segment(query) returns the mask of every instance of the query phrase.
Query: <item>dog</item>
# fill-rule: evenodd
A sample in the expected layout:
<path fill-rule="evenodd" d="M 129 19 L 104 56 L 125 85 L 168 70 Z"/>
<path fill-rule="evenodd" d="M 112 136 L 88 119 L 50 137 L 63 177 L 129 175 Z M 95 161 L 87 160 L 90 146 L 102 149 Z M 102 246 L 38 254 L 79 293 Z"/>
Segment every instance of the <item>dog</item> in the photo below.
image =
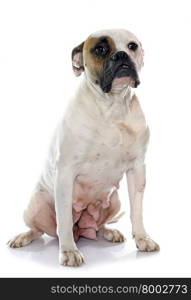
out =
<path fill-rule="evenodd" d="M 53 137 L 48 157 L 45 164 L 44 170 L 38 180 L 28 206 L 24 213 L 24 220 L 30 230 L 15 237 L 8 242 L 9 247 L 23 247 L 46 232 L 50 236 L 58 236 L 59 242 L 59 263 L 68 266 L 80 266 L 84 261 L 83 256 L 77 248 L 76 243 L 81 236 L 91 239 L 97 239 L 98 232 L 107 240 L 113 242 L 124 242 L 124 235 L 117 230 L 110 229 L 106 224 L 119 216 L 120 206 L 120 200 L 118 194 L 119 182 L 126 173 L 130 203 L 130 216 L 132 224 L 132 232 L 137 248 L 141 251 L 159 251 L 159 245 L 150 238 L 144 228 L 142 212 L 142 202 L 145 186 L 145 165 L 144 160 L 149 138 L 149 130 L 137 97 L 134 91 L 140 83 L 139 74 L 143 64 L 144 53 L 140 42 L 135 35 L 124 29 L 111 29 L 97 32 L 92 34 L 72 51 L 72 67 L 75 75 L 80 76 L 83 72 L 83 77 L 74 97 L 70 101 L 64 117 L 59 124 Z"/>

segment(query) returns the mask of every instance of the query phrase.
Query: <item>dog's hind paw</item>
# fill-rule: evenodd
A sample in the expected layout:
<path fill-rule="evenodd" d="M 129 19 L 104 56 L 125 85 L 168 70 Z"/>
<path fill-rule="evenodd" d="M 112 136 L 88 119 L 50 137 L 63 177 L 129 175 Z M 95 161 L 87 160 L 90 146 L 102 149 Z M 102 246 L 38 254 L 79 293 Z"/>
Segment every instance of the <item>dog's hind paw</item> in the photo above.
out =
<path fill-rule="evenodd" d="M 59 256 L 59 262 L 61 265 L 70 266 L 80 266 L 83 262 L 84 264 L 84 259 L 82 255 L 79 250 L 69 250 L 65 251 L 60 251 Z"/>
<path fill-rule="evenodd" d="M 31 240 L 27 234 L 23 233 L 24 234 L 20 234 L 14 237 L 8 241 L 7 245 L 12 248 L 17 248 L 25 246 L 31 242 Z"/>
<path fill-rule="evenodd" d="M 104 228 L 103 233 L 102 233 L 104 238 L 111 242 L 116 243 L 120 243 L 125 241 L 125 237 L 123 235 L 119 230 L 113 229 Z"/>
<path fill-rule="evenodd" d="M 14 237 L 7 242 L 7 245 L 12 248 L 17 248 L 25 246 L 32 242 L 35 239 L 41 236 L 43 233 L 37 230 L 29 230 L 29 231 L 22 233 Z"/>

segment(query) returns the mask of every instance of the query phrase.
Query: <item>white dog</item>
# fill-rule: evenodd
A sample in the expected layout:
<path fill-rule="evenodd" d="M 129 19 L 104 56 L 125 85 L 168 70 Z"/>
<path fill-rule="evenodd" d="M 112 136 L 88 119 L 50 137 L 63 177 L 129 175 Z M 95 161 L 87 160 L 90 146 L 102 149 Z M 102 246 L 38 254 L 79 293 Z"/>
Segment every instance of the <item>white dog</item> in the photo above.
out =
<path fill-rule="evenodd" d="M 99 231 L 108 241 L 119 242 L 125 241 L 123 235 L 117 230 L 110 229 L 104 225 L 112 220 L 120 210 L 120 201 L 118 195 L 119 182 L 125 172 L 127 177 L 131 211 L 132 233 L 138 249 L 142 251 L 154 251 L 159 250 L 159 246 L 148 236 L 144 228 L 142 214 L 142 201 L 145 185 L 145 168 L 144 159 L 149 137 L 149 131 L 138 100 L 132 89 L 137 87 L 140 82 L 138 74 L 143 64 L 143 52 L 140 41 L 128 30 L 116 29 L 97 32 L 88 37 L 86 41 L 82 43 L 72 51 L 72 63 L 74 72 L 78 76 L 83 73 L 83 79 L 74 97 L 71 101 L 64 117 L 57 129 L 54 136 L 45 168 L 36 186 L 28 207 L 24 214 L 24 220 L 30 230 L 15 237 L 7 243 L 12 247 L 21 247 L 27 245 L 33 240 L 45 233 L 51 236 L 59 236 L 59 258 L 60 264 L 75 266 L 83 263 L 83 257 L 75 243 L 81 236 L 95 240 Z"/>

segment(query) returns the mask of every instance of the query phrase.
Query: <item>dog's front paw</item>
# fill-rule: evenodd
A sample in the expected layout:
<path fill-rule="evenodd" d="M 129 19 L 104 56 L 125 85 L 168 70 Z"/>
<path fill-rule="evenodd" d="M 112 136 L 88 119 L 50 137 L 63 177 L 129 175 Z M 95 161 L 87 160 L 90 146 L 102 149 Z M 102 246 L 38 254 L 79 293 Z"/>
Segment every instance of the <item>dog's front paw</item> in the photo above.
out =
<path fill-rule="evenodd" d="M 135 242 L 138 249 L 139 250 L 143 252 L 146 252 L 159 251 L 160 249 L 159 245 L 149 237 L 148 236 L 138 237 L 135 236 Z"/>
<path fill-rule="evenodd" d="M 105 229 L 104 228 L 103 237 L 109 241 L 114 242 L 112 243 L 117 243 L 124 242 L 125 240 L 125 239 L 122 233 L 119 231 L 115 229 L 107 229 L 109 228 Z"/>
<path fill-rule="evenodd" d="M 59 262 L 61 265 L 70 266 L 80 266 L 84 261 L 84 259 L 82 255 L 79 250 L 67 250 L 63 251 L 62 249 L 59 254 Z"/>

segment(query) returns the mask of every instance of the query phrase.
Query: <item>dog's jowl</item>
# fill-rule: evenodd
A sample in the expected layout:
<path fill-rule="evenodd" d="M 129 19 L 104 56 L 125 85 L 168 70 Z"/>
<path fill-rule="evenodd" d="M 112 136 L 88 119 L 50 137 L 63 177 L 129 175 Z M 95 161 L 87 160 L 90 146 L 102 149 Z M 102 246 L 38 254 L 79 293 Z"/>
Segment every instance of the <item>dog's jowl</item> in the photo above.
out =
<path fill-rule="evenodd" d="M 120 203 L 118 192 L 120 182 L 125 172 L 127 180 L 130 203 L 132 228 L 132 232 L 137 248 L 141 251 L 154 251 L 159 250 L 159 246 L 149 237 L 143 225 L 142 208 L 142 202 L 145 185 L 145 166 L 144 159 L 149 137 L 149 130 L 134 89 L 140 84 L 139 73 L 143 64 L 143 50 L 141 44 L 135 35 L 126 30 L 117 29 L 97 32 L 91 35 L 72 50 L 72 66 L 76 77 L 82 74 L 83 78 L 75 95 L 71 100 L 68 108 L 54 135 L 44 169 L 35 187 L 28 206 L 24 213 L 24 220 L 30 230 L 15 237 L 8 242 L 10 247 L 23 247 L 46 232 L 50 236 L 58 236 L 59 242 L 59 260 L 61 265 L 76 266 L 82 264 L 84 260 L 76 245 L 80 237 L 84 237 L 97 240 L 98 232 L 106 239 L 111 242 L 124 242 L 123 234 L 116 230 L 109 228 L 106 224 L 119 217 Z"/>

